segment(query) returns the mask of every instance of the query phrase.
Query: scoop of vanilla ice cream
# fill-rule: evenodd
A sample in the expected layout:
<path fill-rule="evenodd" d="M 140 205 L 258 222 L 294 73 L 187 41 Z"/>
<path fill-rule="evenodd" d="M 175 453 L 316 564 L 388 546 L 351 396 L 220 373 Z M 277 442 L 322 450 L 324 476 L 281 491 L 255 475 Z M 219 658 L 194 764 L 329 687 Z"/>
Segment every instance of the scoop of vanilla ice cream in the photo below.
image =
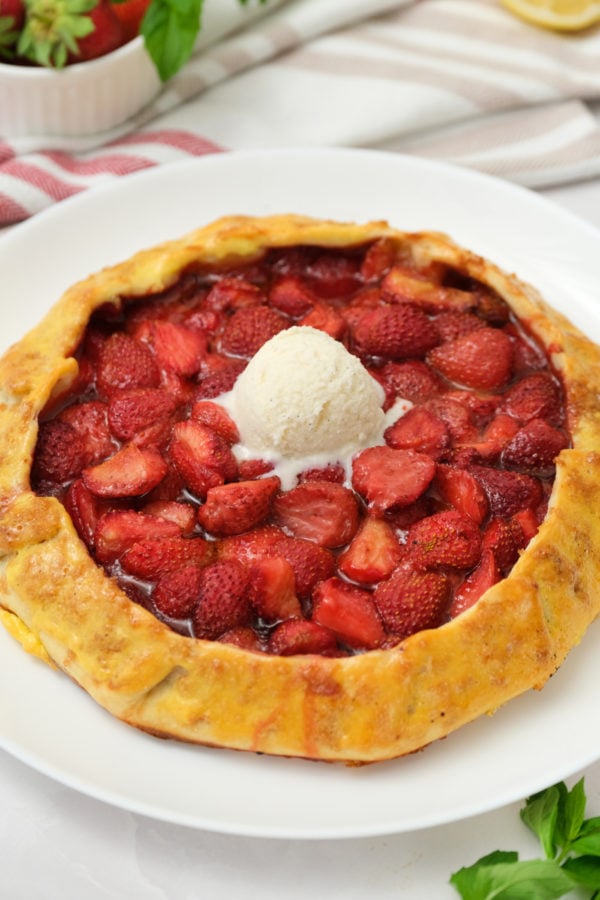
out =
<path fill-rule="evenodd" d="M 253 451 L 289 458 L 308 457 L 325 454 L 334 460 L 380 440 L 386 422 L 382 406 L 384 396 L 383 389 L 369 374 L 358 359 L 349 353 L 342 344 L 323 332 L 307 326 L 294 326 L 279 333 L 262 346 L 239 377 L 232 392 L 230 408 L 239 430 L 242 444 Z"/>

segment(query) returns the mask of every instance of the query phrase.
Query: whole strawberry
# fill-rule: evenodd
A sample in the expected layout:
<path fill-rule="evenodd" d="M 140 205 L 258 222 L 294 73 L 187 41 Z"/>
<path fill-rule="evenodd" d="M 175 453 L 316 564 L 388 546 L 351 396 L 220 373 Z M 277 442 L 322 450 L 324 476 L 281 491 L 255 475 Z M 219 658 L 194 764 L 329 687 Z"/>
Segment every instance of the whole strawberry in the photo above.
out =
<path fill-rule="evenodd" d="M 139 34 L 142 21 L 151 0 L 113 0 L 115 13 L 120 20 L 123 30 L 124 41 L 130 41 Z"/>
<path fill-rule="evenodd" d="M 102 56 L 120 46 L 124 41 L 123 28 L 109 0 L 26 0 L 26 20 L 17 45 L 18 55 L 39 65 L 60 69 L 70 63 L 87 61 Z"/>

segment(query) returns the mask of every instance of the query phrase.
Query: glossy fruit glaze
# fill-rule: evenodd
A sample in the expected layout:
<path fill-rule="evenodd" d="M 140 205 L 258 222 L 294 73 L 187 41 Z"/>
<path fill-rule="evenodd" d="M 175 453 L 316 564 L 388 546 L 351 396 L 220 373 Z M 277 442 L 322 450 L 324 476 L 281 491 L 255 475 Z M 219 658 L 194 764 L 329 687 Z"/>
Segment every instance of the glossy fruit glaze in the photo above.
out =
<path fill-rule="evenodd" d="M 31 483 L 36 492 L 60 498 L 93 557 L 129 596 L 173 629 L 191 637 L 223 641 L 260 653 L 344 655 L 393 645 L 419 630 L 439 626 L 471 607 L 488 587 L 506 576 L 545 516 L 558 453 L 568 445 L 562 388 L 541 349 L 493 290 L 440 263 L 418 268 L 402 248 L 383 238 L 367 246 L 341 250 L 300 247 L 272 250 L 250 264 L 186 273 L 167 292 L 143 298 L 124 298 L 120 308 L 110 305 L 96 311 L 76 352 L 80 367 L 75 385 L 41 417 Z M 388 411 L 400 396 L 413 406 L 385 430 L 384 443 L 355 454 L 349 469 L 335 463 L 300 473 L 297 484 L 284 491 L 269 462 L 236 457 L 237 426 L 215 398 L 230 391 L 247 362 L 267 340 L 290 325 L 311 325 L 342 341 L 383 387 Z"/>

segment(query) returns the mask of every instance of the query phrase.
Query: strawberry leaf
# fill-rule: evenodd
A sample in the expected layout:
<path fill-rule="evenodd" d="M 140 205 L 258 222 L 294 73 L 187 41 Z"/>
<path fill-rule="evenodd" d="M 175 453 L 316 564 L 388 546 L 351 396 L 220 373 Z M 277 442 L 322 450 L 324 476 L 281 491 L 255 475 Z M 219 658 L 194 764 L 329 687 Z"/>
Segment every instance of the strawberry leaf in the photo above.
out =
<path fill-rule="evenodd" d="M 39 65 L 61 69 L 67 64 L 69 53 L 76 55 L 78 51 L 77 40 L 85 37 L 94 31 L 94 25 L 88 13 L 97 5 L 97 0 L 65 0 L 61 3 L 56 0 L 47 0 L 46 4 L 29 3 L 26 24 L 19 38 L 17 49 L 17 54 Z"/>
<path fill-rule="evenodd" d="M 0 16 L 0 58 L 13 58 L 14 54 L 12 49 L 17 41 L 19 34 L 15 27 L 15 16 Z"/>

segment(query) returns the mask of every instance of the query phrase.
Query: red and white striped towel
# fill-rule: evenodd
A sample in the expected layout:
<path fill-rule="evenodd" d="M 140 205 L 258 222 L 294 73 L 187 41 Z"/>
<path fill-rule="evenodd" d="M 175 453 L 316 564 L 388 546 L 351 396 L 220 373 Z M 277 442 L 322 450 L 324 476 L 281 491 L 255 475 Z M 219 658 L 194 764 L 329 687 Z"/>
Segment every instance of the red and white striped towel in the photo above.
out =
<path fill-rule="evenodd" d="M 541 31 L 514 18 L 495 0 L 368 0 L 279 0 L 265 16 L 201 46 L 195 56 L 144 111 L 115 132 L 84 139 L 0 139 L 0 226 L 17 222 L 66 197 L 135 171 L 221 150 L 266 147 L 358 146 L 395 151 L 451 161 L 537 187 L 600 175 L 600 27 L 570 36 Z"/>

